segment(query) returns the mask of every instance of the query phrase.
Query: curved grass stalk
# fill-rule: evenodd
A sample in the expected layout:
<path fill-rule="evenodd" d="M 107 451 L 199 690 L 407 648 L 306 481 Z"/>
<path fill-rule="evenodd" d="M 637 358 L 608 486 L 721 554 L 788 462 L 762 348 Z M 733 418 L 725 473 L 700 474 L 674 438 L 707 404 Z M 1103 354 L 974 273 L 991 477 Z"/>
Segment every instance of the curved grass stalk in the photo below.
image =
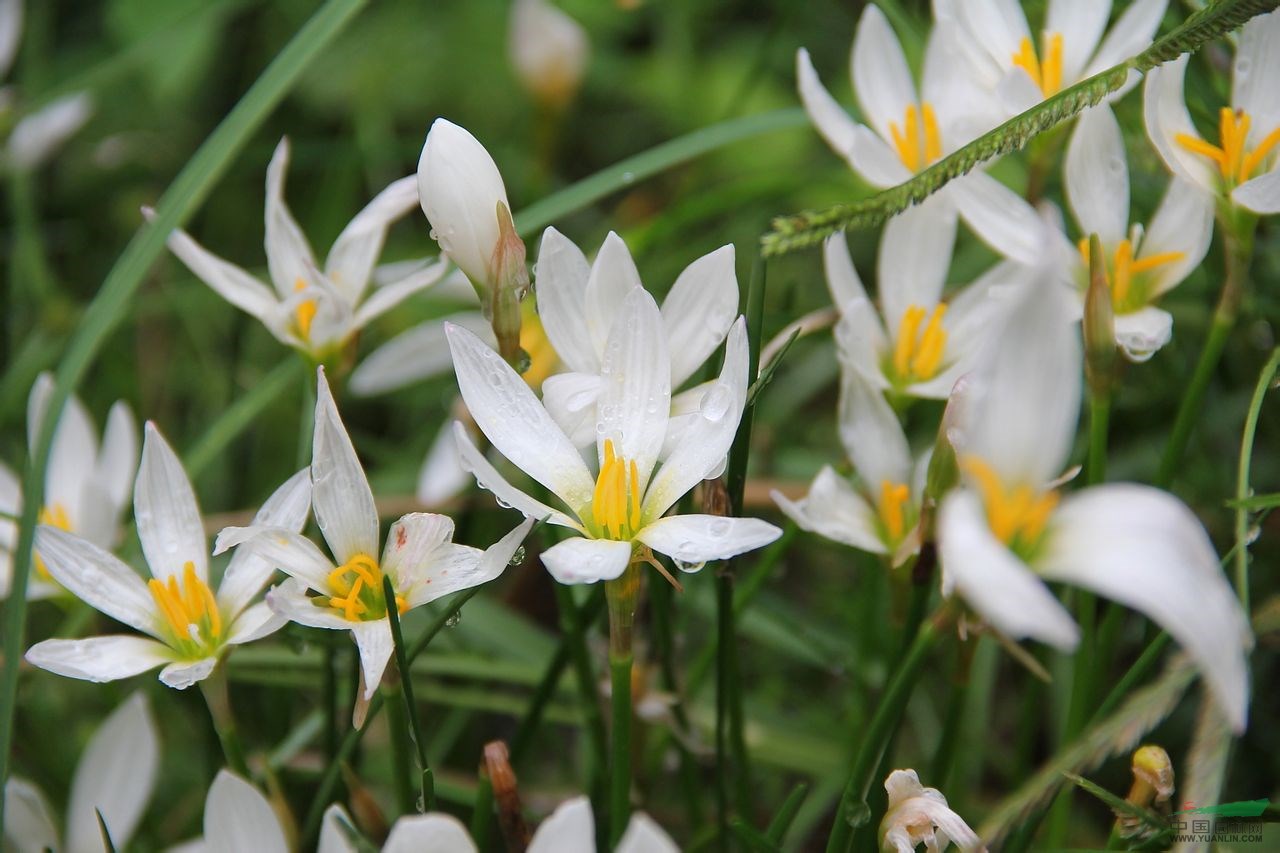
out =
<path fill-rule="evenodd" d="M 1247 613 L 1250 605 L 1249 584 L 1249 510 L 1244 503 L 1250 495 L 1250 474 L 1255 436 L 1262 405 L 1266 392 L 1270 388 L 1280 366 L 1280 348 L 1275 348 L 1260 374 L 1251 400 L 1242 436 L 1235 497 L 1234 522 L 1235 545 L 1234 552 L 1234 578 L 1238 595 Z"/>

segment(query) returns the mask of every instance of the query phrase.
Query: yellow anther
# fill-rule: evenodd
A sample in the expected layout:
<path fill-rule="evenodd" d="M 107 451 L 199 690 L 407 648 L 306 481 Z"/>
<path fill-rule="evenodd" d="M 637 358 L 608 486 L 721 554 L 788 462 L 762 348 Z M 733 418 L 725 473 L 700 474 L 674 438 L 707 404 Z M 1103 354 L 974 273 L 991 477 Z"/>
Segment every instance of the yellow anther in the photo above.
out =
<path fill-rule="evenodd" d="M 181 582 L 176 575 L 170 575 L 166 582 L 154 577 L 148 581 L 149 591 L 172 633 L 172 639 L 184 650 L 192 653 L 205 652 L 221 638 L 223 628 L 219 608 L 211 589 L 197 574 L 193 562 L 185 562 Z"/>
<path fill-rule="evenodd" d="M 1108 284 L 1111 290 L 1113 308 L 1119 312 L 1129 312 L 1144 306 L 1149 298 L 1148 287 L 1135 277 L 1143 275 L 1161 266 L 1178 262 L 1185 257 L 1185 252 L 1175 251 L 1158 253 L 1135 259 L 1131 240 L 1125 239 L 1119 242 L 1111 259 L 1105 264 Z M 1089 242 L 1087 238 L 1079 241 L 1078 246 L 1086 269 L 1090 263 Z"/>
<path fill-rule="evenodd" d="M 386 608 L 383 592 L 383 574 L 377 561 L 367 554 L 356 554 L 345 563 L 329 572 L 326 579 L 332 595 L 313 599 L 315 603 L 340 611 L 345 618 L 351 621 L 361 621 L 365 619 L 379 619 L 385 616 Z M 402 597 L 396 595 L 395 602 L 403 613 Z"/>
<path fill-rule="evenodd" d="M 529 366 L 522 375 L 525 382 L 536 391 L 540 389 L 542 384 L 559 367 L 559 358 L 554 348 L 546 335 L 539 316 L 534 306 L 534 299 L 525 299 L 521 306 L 522 316 L 519 340 L 520 346 L 529 356 Z"/>
<path fill-rule="evenodd" d="M 591 508 L 592 519 L 601 532 L 616 540 L 629 539 L 632 533 L 639 529 L 641 514 L 641 498 L 638 468 L 635 460 L 626 460 L 616 455 L 612 439 L 606 439 L 603 447 L 604 455 L 594 491 Z"/>
<path fill-rule="evenodd" d="M 895 376 L 902 381 L 923 381 L 933 378 L 939 371 L 945 355 L 947 336 L 943 323 L 947 305 L 938 303 L 930 313 L 924 307 L 916 305 L 909 306 L 900 320 L 892 356 L 892 365 Z"/>
<path fill-rule="evenodd" d="M 1219 144 L 1215 145 L 1190 134 L 1180 133 L 1175 135 L 1175 141 L 1186 150 L 1209 159 L 1216 164 L 1221 176 L 1228 186 L 1234 186 L 1249 180 L 1260 168 L 1266 159 L 1280 142 L 1280 128 L 1273 129 L 1251 150 L 1247 147 L 1252 118 L 1245 111 L 1222 107 L 1219 114 Z"/>
<path fill-rule="evenodd" d="M 299 303 L 295 310 L 295 317 L 297 326 L 302 338 L 309 339 L 311 327 L 318 310 L 317 302 L 313 299 L 307 299 Z M 301 277 L 295 281 L 294 292 L 300 292 L 306 289 L 307 284 Z"/>
<path fill-rule="evenodd" d="M 935 111 L 928 102 L 923 102 L 918 106 L 912 103 L 907 106 L 902 127 L 897 122 L 890 122 L 890 132 L 896 152 L 904 165 L 912 172 L 916 172 L 942 158 L 942 142 Z"/>
<path fill-rule="evenodd" d="M 1064 37 L 1059 33 L 1044 33 L 1042 49 L 1043 61 L 1037 55 L 1030 37 L 1021 38 L 1018 52 L 1013 55 L 1012 61 L 1015 66 L 1023 69 L 1040 90 L 1043 97 L 1047 98 L 1058 92 L 1062 88 Z"/>
<path fill-rule="evenodd" d="M 883 480 L 880 485 L 880 491 L 876 502 L 877 512 L 883 524 L 890 543 L 898 543 L 906 532 L 907 515 L 906 511 L 910 500 L 910 488 L 905 484 L 896 484 L 888 480 Z"/>
<path fill-rule="evenodd" d="M 1001 541 L 1015 549 L 1032 550 L 1039 543 L 1048 521 L 1059 500 L 1058 494 L 1053 491 L 1041 491 L 1023 483 L 1011 488 L 1004 483 L 997 472 L 983 460 L 973 456 L 967 456 L 961 460 L 961 467 L 975 482 L 983 503 L 992 533 Z"/>

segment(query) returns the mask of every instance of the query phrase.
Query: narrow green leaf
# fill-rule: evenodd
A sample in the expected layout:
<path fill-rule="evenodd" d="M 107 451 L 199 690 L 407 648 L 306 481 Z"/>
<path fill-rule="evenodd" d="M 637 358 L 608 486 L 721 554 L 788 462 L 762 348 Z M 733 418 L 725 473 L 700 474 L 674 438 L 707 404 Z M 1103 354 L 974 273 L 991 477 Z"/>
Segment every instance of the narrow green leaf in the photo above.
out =
<path fill-rule="evenodd" d="M 809 793 L 810 785 L 806 782 L 801 782 L 796 784 L 771 821 L 766 831 L 766 835 L 769 840 L 780 845 Z"/>
<path fill-rule="evenodd" d="M 100 809 L 95 808 L 95 812 L 105 853 L 116 853 L 116 848 L 114 844 L 104 818 Z"/>
<path fill-rule="evenodd" d="M 780 849 L 777 843 L 753 827 L 741 818 L 734 817 L 730 822 L 730 827 L 734 834 L 751 850 L 761 853 L 777 853 Z"/>
<path fill-rule="evenodd" d="M 1075 773 L 1067 772 L 1062 774 L 1071 782 L 1103 802 L 1118 815 L 1127 815 L 1141 822 L 1154 831 L 1165 831 L 1169 828 L 1167 821 L 1154 812 L 1131 803 L 1091 781 Z"/>

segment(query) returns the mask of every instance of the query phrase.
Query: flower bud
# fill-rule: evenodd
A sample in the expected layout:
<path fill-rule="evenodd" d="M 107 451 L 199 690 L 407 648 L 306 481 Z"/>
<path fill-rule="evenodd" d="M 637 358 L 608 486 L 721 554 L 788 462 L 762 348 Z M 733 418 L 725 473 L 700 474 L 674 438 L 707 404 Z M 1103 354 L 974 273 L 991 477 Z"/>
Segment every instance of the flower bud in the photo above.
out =
<path fill-rule="evenodd" d="M 1174 772 L 1170 757 L 1162 747 L 1155 745 L 1144 745 L 1135 751 L 1132 758 L 1133 783 L 1126 798 L 1127 802 L 1140 808 L 1156 810 L 1167 815 L 1170 809 L 1170 801 L 1174 792 Z M 1117 812 L 1117 829 L 1122 837 L 1131 837 L 1141 830 L 1138 819 L 1130 815 Z"/>
<path fill-rule="evenodd" d="M 586 31 L 569 16 L 544 0 L 516 0 L 511 13 L 508 46 L 510 59 L 520 82 L 539 102 L 553 109 L 563 109 L 575 96 L 581 85 L 590 52 Z"/>

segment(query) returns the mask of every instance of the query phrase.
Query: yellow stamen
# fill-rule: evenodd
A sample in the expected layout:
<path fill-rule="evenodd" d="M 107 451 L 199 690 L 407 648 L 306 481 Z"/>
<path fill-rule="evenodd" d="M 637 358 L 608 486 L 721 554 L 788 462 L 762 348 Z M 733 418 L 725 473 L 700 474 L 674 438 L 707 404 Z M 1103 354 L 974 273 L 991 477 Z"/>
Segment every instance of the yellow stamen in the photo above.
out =
<path fill-rule="evenodd" d="M 1132 311 L 1145 305 L 1148 299 L 1148 288 L 1140 284 L 1135 287 L 1135 278 L 1161 266 L 1179 261 L 1185 257 L 1185 252 L 1175 251 L 1156 253 L 1136 260 L 1133 256 L 1133 248 L 1130 240 L 1125 239 L 1118 242 L 1113 256 L 1108 264 L 1104 264 L 1108 278 L 1108 284 L 1111 289 L 1113 307 L 1120 312 Z M 1089 239 L 1083 239 L 1077 244 L 1086 268 L 1090 265 Z"/>
<path fill-rule="evenodd" d="M 148 588 L 160 612 L 172 633 L 172 639 L 180 649 L 192 654 L 204 654 L 219 642 L 223 629 L 220 611 L 211 589 L 197 574 L 193 562 L 185 562 L 181 582 L 176 575 L 170 575 L 166 582 L 154 577 L 148 581 Z"/>
<path fill-rule="evenodd" d="M 1058 92 L 1062 87 L 1064 43 L 1062 33 L 1044 33 L 1042 46 L 1043 62 L 1037 57 L 1031 38 L 1027 37 L 1021 39 L 1018 52 L 1013 55 L 1012 61 L 1015 66 L 1024 70 L 1046 98 Z"/>
<path fill-rule="evenodd" d="M 298 304 L 295 310 L 295 317 L 297 326 L 302 338 L 309 339 L 311 327 L 318 310 L 317 302 L 313 299 L 307 299 Z M 300 292 L 306 289 L 307 284 L 301 277 L 295 281 L 294 292 Z"/>
<path fill-rule="evenodd" d="M 992 532 L 999 540 L 1015 549 L 1032 550 L 1038 545 L 1050 516 L 1057 505 L 1060 496 L 1054 491 L 1041 491 L 1029 485 L 1021 484 L 1011 488 L 1004 483 L 997 472 L 983 460 L 973 456 L 966 456 L 961 461 L 961 467 L 975 482 L 983 503 Z"/>
<path fill-rule="evenodd" d="M 640 527 L 642 499 L 637 463 L 633 460 L 625 460 L 616 454 L 612 439 L 605 439 L 603 451 L 604 456 L 593 494 L 591 508 L 592 520 L 601 533 L 614 540 L 627 540 Z"/>
<path fill-rule="evenodd" d="M 919 106 L 910 103 L 906 108 L 903 125 L 890 121 L 890 132 L 895 149 L 902 163 L 912 172 L 916 172 L 942 158 L 942 141 L 935 111 L 929 102 L 922 102 Z"/>
<path fill-rule="evenodd" d="M 1244 111 L 1221 107 L 1218 128 L 1219 144 L 1215 145 L 1190 134 L 1178 133 L 1174 137 L 1177 144 L 1195 154 L 1206 157 L 1216 165 L 1223 180 L 1230 187 L 1246 182 L 1260 169 L 1266 159 L 1280 142 L 1280 128 L 1272 129 L 1252 151 L 1247 146 L 1252 117 Z"/>
<path fill-rule="evenodd" d="M 933 378 L 941 368 L 946 347 L 947 335 L 943 323 L 947 305 L 938 303 L 929 314 L 924 307 L 916 305 L 909 306 L 900 320 L 892 356 L 892 365 L 896 377 L 903 381 L 923 381 Z"/>
<path fill-rule="evenodd" d="M 910 499 L 910 488 L 905 484 L 896 484 L 884 479 L 880 485 L 880 493 L 877 500 L 877 510 L 890 542 L 897 543 L 906 531 L 906 508 Z"/>
<path fill-rule="evenodd" d="M 366 619 L 382 619 L 386 614 L 386 605 L 383 593 L 383 574 L 377 561 L 371 556 L 364 554 L 356 554 L 347 562 L 331 571 L 325 579 L 332 592 L 331 596 L 312 599 L 317 603 L 341 612 L 343 617 L 351 621 L 362 621 Z M 403 613 L 408 608 L 402 596 L 396 595 L 394 601 L 399 612 Z"/>

